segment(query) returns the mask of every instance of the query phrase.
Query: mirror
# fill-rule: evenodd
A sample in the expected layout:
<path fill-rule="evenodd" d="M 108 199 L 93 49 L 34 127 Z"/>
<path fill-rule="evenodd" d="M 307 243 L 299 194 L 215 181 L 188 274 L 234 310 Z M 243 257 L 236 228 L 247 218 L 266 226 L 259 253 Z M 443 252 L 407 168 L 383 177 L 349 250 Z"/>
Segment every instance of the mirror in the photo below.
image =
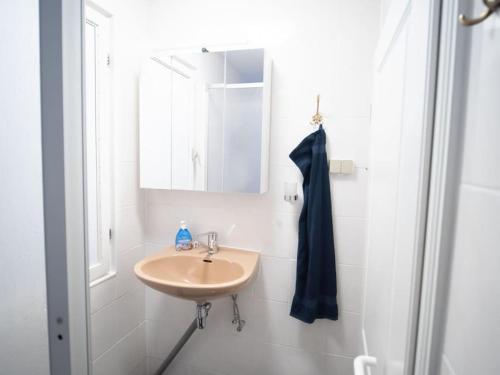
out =
<path fill-rule="evenodd" d="M 215 192 L 261 193 L 267 191 L 268 177 L 271 64 L 263 49 L 240 50 L 191 53 L 161 54 L 150 57 L 143 63 L 140 80 L 140 183 L 142 188 Z"/>

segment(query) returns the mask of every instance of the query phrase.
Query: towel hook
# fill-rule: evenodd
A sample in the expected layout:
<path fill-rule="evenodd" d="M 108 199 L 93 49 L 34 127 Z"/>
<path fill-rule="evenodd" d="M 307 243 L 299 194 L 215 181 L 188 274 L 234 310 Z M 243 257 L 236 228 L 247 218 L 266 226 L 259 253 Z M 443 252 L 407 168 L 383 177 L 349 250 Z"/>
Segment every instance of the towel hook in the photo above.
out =
<path fill-rule="evenodd" d="M 486 8 L 482 14 L 476 18 L 469 18 L 463 14 L 460 14 L 459 17 L 460 22 L 465 26 L 471 26 L 476 25 L 482 22 L 492 15 L 496 10 L 500 9 L 500 0 L 482 0 Z"/>
<path fill-rule="evenodd" d="M 323 116 L 320 114 L 319 109 L 320 99 L 320 95 L 318 94 L 316 98 L 316 112 L 312 117 L 312 119 L 310 123 L 312 125 L 321 125 L 323 121 Z"/>

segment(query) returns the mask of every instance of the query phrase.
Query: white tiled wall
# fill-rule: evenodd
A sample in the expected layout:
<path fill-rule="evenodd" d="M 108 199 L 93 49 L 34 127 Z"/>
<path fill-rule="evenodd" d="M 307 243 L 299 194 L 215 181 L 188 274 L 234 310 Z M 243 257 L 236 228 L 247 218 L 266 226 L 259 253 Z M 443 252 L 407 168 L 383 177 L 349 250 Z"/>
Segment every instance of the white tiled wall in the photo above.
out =
<path fill-rule="evenodd" d="M 232 315 L 230 299 L 216 300 L 209 316 L 207 329 L 197 332 L 181 353 L 169 373 L 174 374 L 352 374 L 352 358 L 362 352 L 361 339 L 361 305 L 364 283 L 368 174 L 368 153 L 373 52 L 378 32 L 379 1 L 352 2 L 343 0 L 321 1 L 221 1 L 208 3 L 196 0 L 152 1 L 152 33 L 159 47 L 244 43 L 249 42 L 267 48 L 273 60 L 270 191 L 262 195 L 225 194 L 148 190 L 146 199 L 145 251 L 150 254 L 173 242 L 180 220 L 187 220 L 193 233 L 216 230 L 223 244 L 262 251 L 261 268 L 257 278 L 240 296 L 241 312 L 247 323 L 242 333 L 237 333 L 231 323 Z M 330 158 L 355 159 L 357 167 L 353 175 L 331 177 L 340 305 L 339 322 L 319 320 L 310 326 L 288 316 L 295 282 L 297 223 L 302 201 L 292 204 L 283 201 L 283 185 L 285 181 L 302 181 L 299 171 L 288 158 L 288 154 L 312 129 L 308 122 L 315 111 L 315 94 L 321 94 L 321 112 L 326 116 L 325 129 L 328 136 Z M 172 298 L 146 288 L 146 331 L 149 372 L 153 371 L 168 353 L 193 318 L 194 303 Z"/>
<path fill-rule="evenodd" d="M 148 30 L 149 2 L 138 0 L 100 0 L 96 3 L 107 12 L 111 14 L 112 34 L 111 66 L 112 72 L 114 163 L 114 205 L 115 221 L 113 246 L 115 255 L 116 276 L 91 288 L 90 292 L 93 375 L 142 375 L 146 373 L 146 353 L 145 288 L 136 278 L 133 272 L 133 265 L 144 257 L 143 235 L 144 209 L 144 193 L 139 189 L 138 176 L 138 79 L 142 58 L 148 49 Z"/>

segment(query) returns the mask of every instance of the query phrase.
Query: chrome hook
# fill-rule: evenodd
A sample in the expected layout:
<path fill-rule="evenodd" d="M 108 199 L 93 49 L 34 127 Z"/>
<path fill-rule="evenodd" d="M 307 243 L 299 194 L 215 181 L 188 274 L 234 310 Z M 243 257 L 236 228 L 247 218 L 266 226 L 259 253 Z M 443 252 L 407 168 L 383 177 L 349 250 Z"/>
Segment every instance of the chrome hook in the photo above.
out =
<path fill-rule="evenodd" d="M 486 7 L 485 11 L 477 18 L 468 18 L 463 14 L 459 14 L 459 21 L 465 26 L 471 26 L 476 25 L 484 21 L 498 9 L 500 8 L 500 0 L 483 0 L 483 2 Z"/>

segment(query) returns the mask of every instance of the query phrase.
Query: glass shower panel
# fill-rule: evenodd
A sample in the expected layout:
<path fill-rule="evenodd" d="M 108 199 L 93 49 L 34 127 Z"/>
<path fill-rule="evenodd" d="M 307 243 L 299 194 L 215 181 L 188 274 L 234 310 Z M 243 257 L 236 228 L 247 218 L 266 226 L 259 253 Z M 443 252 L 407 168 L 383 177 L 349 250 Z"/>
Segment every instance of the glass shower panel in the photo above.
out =
<path fill-rule="evenodd" d="M 212 192 L 222 192 L 223 188 L 224 144 L 224 131 L 223 127 L 224 121 L 224 88 L 213 88 L 208 91 L 208 115 L 207 138 L 207 191 Z"/>
<path fill-rule="evenodd" d="M 260 188 L 262 118 L 262 88 L 227 88 L 226 93 L 226 113 L 224 121 L 224 149 L 223 192 L 233 192 L 258 193 Z"/>

